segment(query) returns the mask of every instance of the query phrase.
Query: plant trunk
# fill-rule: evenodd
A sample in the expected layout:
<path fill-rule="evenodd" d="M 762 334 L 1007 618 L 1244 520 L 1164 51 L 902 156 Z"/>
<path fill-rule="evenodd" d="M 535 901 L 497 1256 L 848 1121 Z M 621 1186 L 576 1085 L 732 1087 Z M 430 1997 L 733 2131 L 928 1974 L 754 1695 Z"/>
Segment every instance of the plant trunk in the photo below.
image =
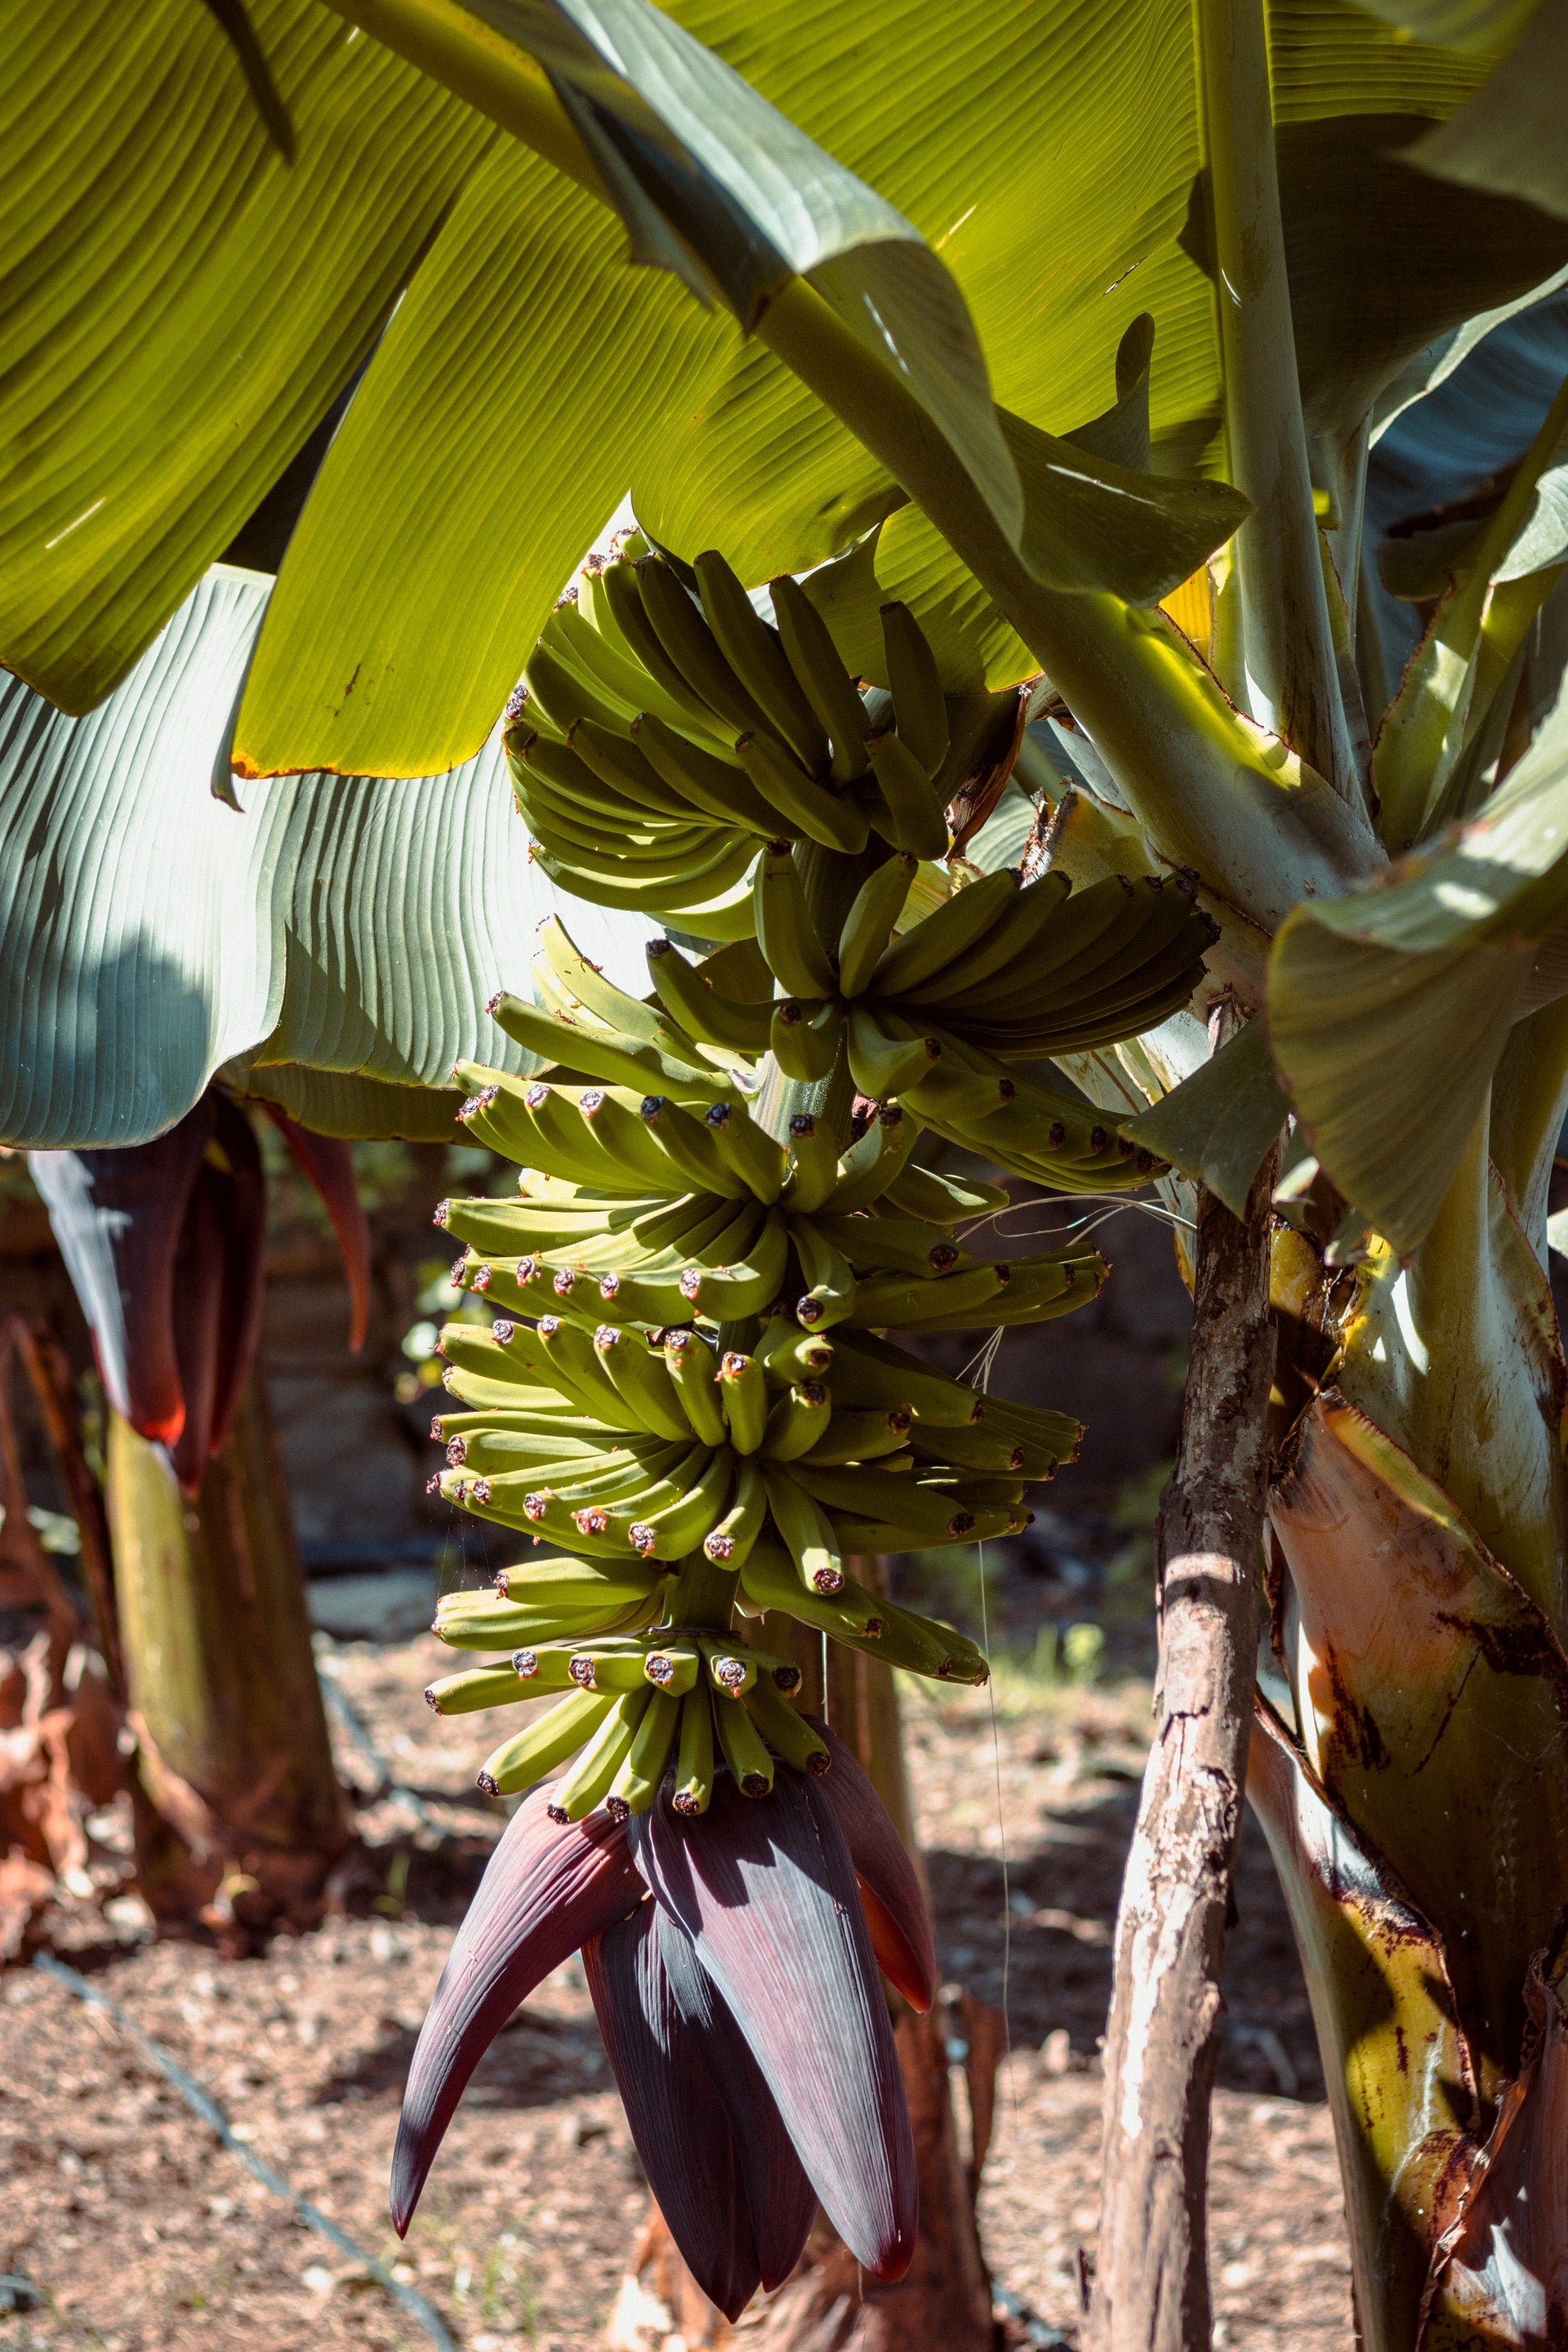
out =
<path fill-rule="evenodd" d="M 156 1917 L 172 1925 L 197 1916 L 238 1947 L 283 1918 L 303 1925 L 318 1916 L 325 1878 L 350 1840 L 311 1646 L 303 1579 L 262 1371 L 252 1372 L 231 1436 L 208 1466 L 195 1506 L 182 1495 L 163 1454 L 111 1414 L 109 1441 L 108 1496 L 130 1718 L 138 1744 L 136 1799 L 139 1886 Z"/>
<path fill-rule="evenodd" d="M 990 2133 L 1000 2035 L 997 2014 L 965 1996 L 961 2015 L 971 2129 L 968 2155 L 961 2148 L 952 2095 L 946 2028 L 939 2010 L 921 2018 L 894 1995 L 895 2033 L 917 2156 L 921 2201 L 919 2234 L 911 2267 L 903 2281 L 889 2286 L 868 2276 L 820 2212 L 796 2272 L 732 2329 L 692 2281 L 655 2205 L 651 2209 L 606 2336 L 608 2352 L 702 2351 L 744 2342 L 763 2352 L 990 2352 L 995 2340 L 989 2278 L 980 2247 L 973 2203 Z M 812 1711 L 824 1706 L 830 1726 L 858 1757 L 925 1878 L 914 1828 L 896 1685 L 888 1667 L 831 1643 L 824 1695 L 822 1643 L 792 1620 L 769 1616 L 761 1633 L 767 1646 L 798 1658 Z M 880 1589 L 879 1560 L 858 1563 L 866 1582 Z"/>
<path fill-rule="evenodd" d="M 1176 1466 L 1161 1502 L 1161 1652 L 1155 1732 L 1120 1905 L 1112 2002 L 1106 2045 L 1101 2223 L 1088 2343 L 1098 2352 L 1204 2352 L 1211 2337 L 1205 2236 L 1209 2111 L 1217 2057 L 1220 1972 L 1245 1781 L 1259 1617 L 1258 1582 L 1268 1465 L 1267 1420 L 1274 1343 L 1268 1320 L 1269 1203 L 1276 1154 L 1268 1152 L 1241 1221 L 1206 1192 L 1199 1194 L 1192 1353 Z"/>

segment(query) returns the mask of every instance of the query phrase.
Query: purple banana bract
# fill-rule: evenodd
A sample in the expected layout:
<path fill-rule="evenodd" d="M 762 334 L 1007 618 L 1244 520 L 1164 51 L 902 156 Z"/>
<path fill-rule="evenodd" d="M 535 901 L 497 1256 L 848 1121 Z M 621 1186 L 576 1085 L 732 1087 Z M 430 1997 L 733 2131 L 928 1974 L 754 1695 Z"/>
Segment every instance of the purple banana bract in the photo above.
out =
<path fill-rule="evenodd" d="M 930 1927 L 913 1868 L 865 1774 L 835 1741 L 837 1790 L 782 1768 L 769 1797 L 748 1800 L 721 1773 L 705 1815 L 679 1817 L 663 1795 L 650 1812 L 616 1824 L 600 1811 L 575 1824 L 550 1821 L 544 1787 L 532 1791 L 508 1826 L 456 1939 L 414 2054 L 392 2168 L 392 2216 L 405 2232 L 449 2119 L 480 2055 L 525 1995 L 579 1946 L 605 2042 L 650 2187 L 682 2254 L 709 2297 L 733 2319 L 758 2287 L 777 2285 L 797 2263 L 818 2200 L 859 2262 L 885 2281 L 901 2277 L 912 2255 L 918 2214 L 915 2159 L 900 2073 L 877 1960 L 924 2007 L 934 1974 Z"/>

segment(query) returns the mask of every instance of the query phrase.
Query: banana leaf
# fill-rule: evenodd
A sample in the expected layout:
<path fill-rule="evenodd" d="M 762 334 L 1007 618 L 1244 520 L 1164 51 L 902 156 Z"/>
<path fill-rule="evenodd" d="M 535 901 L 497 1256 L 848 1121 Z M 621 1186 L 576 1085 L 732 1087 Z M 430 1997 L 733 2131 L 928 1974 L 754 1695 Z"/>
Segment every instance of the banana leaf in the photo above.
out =
<path fill-rule="evenodd" d="M 1270 962 L 1268 1014 L 1270 1045 L 1292 1107 L 1335 1183 L 1402 1255 L 1414 1250 L 1431 1229 L 1476 1125 L 1515 1019 L 1563 992 L 1554 961 L 1542 946 L 1568 915 L 1568 677 L 1560 678 L 1554 703 L 1504 783 L 1468 823 L 1400 861 L 1379 888 L 1299 905 L 1281 926 Z"/>
<path fill-rule="evenodd" d="M 253 1088 L 332 1133 L 448 1132 L 452 1064 L 468 1057 L 518 1070 L 533 1066 L 481 1010 L 498 986 L 528 989 L 533 926 L 555 910 L 615 981 L 641 992 L 643 923 L 568 899 L 531 863 L 497 740 L 477 759 L 444 775 L 395 782 L 363 777 L 292 777 L 241 786 L 242 807 L 225 800 L 231 717 L 272 583 L 216 566 L 108 701 L 89 717 L 65 717 L 16 678 L 0 681 L 0 1006 L 11 1047 L 0 1074 L 0 1136 L 14 1145 L 52 1148 L 132 1144 L 162 1132 L 187 1112 L 221 1066 L 251 1066 Z M 354 1091 L 324 1087 L 318 1072 L 353 1079 Z M 430 1103 L 408 1101 L 414 1088 L 441 1090 Z"/>
<path fill-rule="evenodd" d="M 6 359 L 0 425 L 12 485 L 0 536 L 0 658 L 66 710 L 86 712 L 125 676 L 316 425 L 365 355 L 467 176 L 498 135 L 468 109 L 374 42 L 357 37 L 313 0 L 257 0 L 255 33 L 297 134 L 297 160 L 285 162 L 258 113 L 240 63 L 212 12 L 187 0 L 152 0 L 132 9 L 93 0 L 62 16 L 48 0 L 20 0 L 0 15 L 0 236 Z"/>
<path fill-rule="evenodd" d="M 407 299 L 364 375 L 306 522 L 242 722 L 240 755 L 253 766 L 426 772 L 477 753 L 498 713 L 506 634 L 545 608 L 559 547 L 581 551 L 631 476 L 647 522 L 676 548 L 719 543 L 752 579 L 833 554 L 898 501 L 885 474 L 773 359 L 719 319 L 682 320 L 658 288 L 589 268 L 565 306 L 580 330 L 551 351 L 552 400 L 532 403 L 539 296 L 588 230 L 572 194 L 497 142 L 478 115 L 307 0 L 260 0 L 255 35 L 299 142 L 292 168 L 270 143 L 237 58 L 207 13 L 168 0 L 129 17 L 99 0 L 63 47 L 44 0 L 8 12 L 2 67 L 15 283 L 6 439 L 42 454 L 0 602 L 0 656 L 67 708 L 82 709 L 128 668 L 329 409 L 407 289 Z M 805 268 L 852 325 L 873 299 L 910 384 L 1017 529 L 1016 482 L 988 396 L 1049 431 L 1104 407 L 1110 353 L 1131 320 L 1152 313 L 1163 355 L 1150 383 L 1154 447 L 1186 464 L 1213 442 L 1218 386 L 1210 290 L 1183 241 L 1200 166 L 1189 23 L 1164 0 L 960 7 L 933 39 L 928 12 L 891 0 L 807 43 L 789 8 L 687 0 L 676 21 L 621 0 L 605 14 L 496 0 L 484 24 L 447 9 L 446 36 L 473 25 L 463 96 L 520 27 L 580 83 L 567 141 L 588 139 L 646 250 L 721 283 L 743 319 L 784 271 Z M 1280 0 L 1272 13 L 1277 106 L 1288 125 L 1373 110 L 1439 121 L 1479 88 L 1491 61 L 1408 41 L 1354 12 Z M 655 351 L 624 453 L 594 432 L 616 333 L 629 317 Z M 1074 136 L 1058 153 L 1015 135 L 1020 89 L 1046 87 Z M 1443 279 L 1437 238 L 1383 257 L 1391 287 Z M 68 245 L 89 255 L 68 315 L 53 303 L 51 261 Z M 612 25 L 626 72 L 611 72 L 592 43 Z M 134 496 L 112 487 L 135 457 Z"/>

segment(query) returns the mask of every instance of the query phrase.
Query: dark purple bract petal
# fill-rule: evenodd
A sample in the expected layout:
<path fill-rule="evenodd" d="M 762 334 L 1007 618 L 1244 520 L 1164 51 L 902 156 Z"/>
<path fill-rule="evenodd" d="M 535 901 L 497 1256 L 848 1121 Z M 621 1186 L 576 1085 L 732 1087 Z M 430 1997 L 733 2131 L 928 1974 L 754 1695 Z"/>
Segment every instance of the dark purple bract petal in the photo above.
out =
<path fill-rule="evenodd" d="M 583 1960 L 604 2043 L 625 2105 L 632 2136 L 654 2197 L 687 2265 L 706 2294 L 731 2322 L 739 2317 L 762 2281 L 742 2170 L 729 2113 L 705 2062 L 701 2035 L 687 2022 L 664 1969 L 654 1902 L 645 1900 L 637 1913 L 584 1944 Z"/>
<path fill-rule="evenodd" d="M 782 1769 L 768 1798 L 748 1801 L 721 1774 L 707 1814 L 687 1820 L 661 1802 L 629 1824 L 637 1864 L 658 1898 L 689 1937 L 699 1959 L 740 2027 L 771 2088 L 786 2128 L 829 2219 L 863 2265 L 886 2281 L 902 2276 L 912 2255 L 919 2210 L 915 2160 L 900 2067 L 849 1851 L 836 1815 L 816 1785 Z"/>
<path fill-rule="evenodd" d="M 832 1767 L 818 1784 L 837 1816 L 862 1889 L 872 1946 L 881 1970 L 915 2010 L 927 2013 L 935 1997 L 937 1976 L 933 1930 L 916 1867 L 874 1786 L 851 1749 L 824 1723 L 814 1717 L 813 1725 L 831 1750 Z"/>
<path fill-rule="evenodd" d="M 816 2210 L 817 2200 L 766 2082 L 742 2030 L 698 1960 L 689 1938 L 670 1915 L 655 1902 L 647 1906 L 656 1918 L 660 1949 L 671 1993 L 696 2041 L 731 2120 L 745 2189 L 763 2286 L 771 2290 L 790 2275 L 798 2262 Z"/>
<path fill-rule="evenodd" d="M 545 1811 L 550 1789 L 531 1792 L 508 1824 L 456 1937 L 419 2036 L 405 2088 L 392 2168 L 390 2198 L 395 2225 L 404 2234 L 444 2133 L 476 2063 L 521 2000 L 584 1942 L 612 1926 L 644 1898 L 644 1885 L 627 1853 L 626 1830 L 599 1812 L 576 1824 L 555 1824 Z"/>

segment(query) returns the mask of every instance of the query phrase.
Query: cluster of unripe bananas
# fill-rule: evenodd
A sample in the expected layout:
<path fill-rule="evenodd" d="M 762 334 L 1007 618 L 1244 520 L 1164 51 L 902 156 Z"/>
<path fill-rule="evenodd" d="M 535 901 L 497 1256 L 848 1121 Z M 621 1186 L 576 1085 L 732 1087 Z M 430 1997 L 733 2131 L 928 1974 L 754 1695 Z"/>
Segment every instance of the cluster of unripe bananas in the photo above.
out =
<path fill-rule="evenodd" d="M 792 1706 L 798 1669 L 734 1630 L 776 1612 L 906 1670 L 978 1683 L 986 1662 L 963 1635 L 877 1594 L 852 1573 L 867 1556 L 1002 1538 L 1028 1524 L 1026 1488 L 1072 1456 L 1081 1432 L 1061 1414 L 984 1397 L 909 1353 L 899 1337 L 1039 1322 L 1092 1299 L 1107 1268 L 1083 1244 L 1000 1264 L 973 1256 L 959 1235 L 1008 1196 L 915 1156 L 925 1129 L 1059 1191 L 1126 1191 L 1158 1171 L 1084 1098 L 1010 1066 L 1135 1034 L 1189 998 L 1214 932 L 1180 885 L 1115 879 L 1074 895 L 1065 877 L 947 874 L 948 713 L 931 648 L 905 606 L 882 612 L 889 692 L 862 693 L 797 582 L 774 581 L 771 626 L 720 556 L 700 556 L 689 578 L 635 541 L 552 617 L 507 723 L 507 755 L 541 862 L 576 894 L 659 916 L 708 952 L 651 940 L 646 997 L 614 987 L 553 919 L 542 926 L 534 1003 L 501 995 L 490 1013 L 539 1065 L 531 1079 L 463 1064 L 468 1132 L 523 1169 L 515 1196 L 443 1202 L 437 1220 L 466 1245 L 452 1279 L 496 1313 L 443 1332 L 444 1384 L 460 1407 L 434 1423 L 447 1456 L 433 1489 L 557 1552 L 503 1572 L 496 1595 L 450 1595 L 436 1628 L 455 1647 L 511 1655 L 431 1686 L 439 1713 L 563 1695 L 486 1760 L 480 1785 L 509 1793 L 581 1754 L 551 1794 L 559 1819 L 644 1811 L 672 1771 L 676 1809 L 702 1811 L 719 1769 L 760 1797 L 779 1761 L 807 1773 L 826 1769 L 828 1749 Z"/>
<path fill-rule="evenodd" d="M 705 1804 L 716 1752 L 754 1794 L 769 1784 L 768 1749 L 807 1770 L 821 1744 L 786 1705 L 794 1671 L 710 1629 L 775 1610 L 907 1669 L 959 1680 L 984 1680 L 984 1660 L 963 1636 L 869 1592 L 845 1563 L 868 1554 L 994 1538 L 1026 1526 L 1025 1487 L 1072 1456 L 1079 1428 L 1060 1414 L 984 1397 L 908 1354 L 888 1331 L 963 1329 L 1050 1318 L 1094 1297 L 1106 1267 L 1082 1244 L 1005 1264 L 973 1261 L 953 1229 L 1005 1203 L 1005 1193 L 913 1164 L 916 1117 L 888 1102 L 843 1152 L 812 1113 L 795 1113 L 783 1145 L 755 1120 L 746 1092 L 650 1006 L 611 989 L 553 921 L 543 927 L 540 983 L 558 999 L 552 1013 L 502 1003 L 497 1017 L 536 1041 L 538 1018 L 571 1023 L 595 1055 L 659 1053 L 661 1091 L 589 1081 L 580 1069 L 527 1081 L 463 1065 L 469 1135 L 524 1165 L 518 1196 L 442 1202 L 437 1221 L 468 1245 L 453 1281 L 500 1311 L 489 1328 L 459 1321 L 442 1333 L 445 1386 L 468 1411 L 437 1417 L 448 1465 L 432 1484 L 460 1507 L 568 1549 L 568 1556 L 507 1571 L 504 1601 L 454 1595 L 436 1622 L 443 1639 L 479 1650 L 527 1640 L 510 1665 L 454 1676 L 430 1692 L 438 1712 L 500 1704 L 561 1688 L 571 1696 L 487 1760 L 482 1782 L 502 1792 L 526 1785 L 589 1739 L 554 1800 L 568 1819 L 604 1801 L 638 1811 L 679 1755 L 678 1797 L 690 1810 Z"/>
<path fill-rule="evenodd" d="M 691 594 L 670 562 L 635 539 L 601 572 L 586 569 L 545 628 L 508 719 L 506 754 L 539 860 L 566 887 L 604 903 L 676 914 L 707 937 L 735 939 L 751 927 L 742 882 L 762 844 L 769 844 L 752 908 L 772 967 L 796 1009 L 782 1024 L 768 1009 L 716 1043 L 793 1053 L 796 1076 L 819 1076 L 829 1066 L 847 1023 L 858 1085 L 877 1093 L 875 1063 L 937 1032 L 1004 1055 L 1044 1055 L 1135 1034 L 1188 1001 L 1215 931 L 1181 883 L 1113 877 L 1075 897 L 1061 875 L 1023 893 L 1012 875 L 991 876 L 977 904 L 956 893 L 944 926 L 886 948 L 920 862 L 944 859 L 950 845 L 945 804 L 963 779 L 934 654 L 909 607 L 891 601 L 879 613 L 889 690 L 861 694 L 806 592 L 787 573 L 769 583 L 775 625 L 763 621 L 731 567 L 714 551 L 697 557 Z M 763 891 L 795 843 L 868 861 L 870 871 L 839 942 L 822 942 L 791 919 L 784 888 Z M 761 931 L 773 899 L 774 941 Z"/>

